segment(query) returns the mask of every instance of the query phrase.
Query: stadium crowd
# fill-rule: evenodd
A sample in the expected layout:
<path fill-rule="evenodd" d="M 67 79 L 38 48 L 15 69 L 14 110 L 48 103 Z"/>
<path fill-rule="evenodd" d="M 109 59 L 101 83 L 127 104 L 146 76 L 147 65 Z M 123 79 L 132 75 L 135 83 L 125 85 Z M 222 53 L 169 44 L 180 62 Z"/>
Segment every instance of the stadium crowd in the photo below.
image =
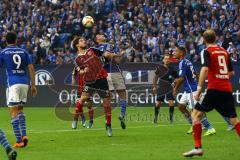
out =
<path fill-rule="evenodd" d="M 114 49 L 117 53 L 121 50 L 126 50 L 126 59 L 131 62 L 159 62 L 164 54 L 171 54 L 176 45 L 181 46 L 186 46 L 188 53 L 187 57 L 195 62 L 199 60 L 201 50 L 204 48 L 202 34 L 205 29 L 212 28 L 216 31 L 218 44 L 228 50 L 234 63 L 240 61 L 240 4 L 238 0 L 165 0 L 81 0 L 55 0 L 56 4 L 51 0 L 12 0 L 10 4 L 8 0 L 2 0 L 0 3 L 0 48 L 6 47 L 5 36 L 7 31 L 12 30 L 16 31 L 18 35 L 18 45 L 23 48 L 27 49 L 36 64 L 55 64 L 72 63 L 76 55 L 70 46 L 71 40 L 75 35 L 84 35 L 88 40 L 89 45 L 94 45 L 94 38 L 97 33 L 104 33 L 109 41 L 115 45 Z M 81 20 L 86 15 L 94 16 L 95 25 L 89 29 L 82 27 Z"/>

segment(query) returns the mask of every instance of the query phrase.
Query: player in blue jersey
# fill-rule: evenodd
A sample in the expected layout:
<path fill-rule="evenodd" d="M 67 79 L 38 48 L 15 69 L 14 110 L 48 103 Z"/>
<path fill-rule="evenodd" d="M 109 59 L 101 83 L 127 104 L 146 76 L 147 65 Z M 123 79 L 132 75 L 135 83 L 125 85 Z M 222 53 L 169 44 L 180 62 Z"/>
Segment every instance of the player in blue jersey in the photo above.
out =
<path fill-rule="evenodd" d="M 187 104 L 189 108 L 191 111 L 197 102 L 194 98 L 195 93 L 196 95 L 197 87 L 197 73 L 193 66 L 191 62 L 185 58 L 186 50 L 184 47 L 177 47 L 174 53 L 174 57 L 180 61 L 179 64 L 179 76 L 175 81 L 175 86 L 173 92 L 173 93 L 176 97 L 176 94 L 182 83 L 183 83 L 184 92 L 180 100 L 179 105 L 179 110 L 183 113 L 190 125 L 192 125 L 192 120 L 190 112 L 187 109 Z M 206 115 L 205 115 L 201 121 L 202 125 L 207 129 L 205 136 L 211 135 L 216 133 L 216 131 L 208 121 Z M 192 127 L 191 127 L 187 134 L 191 134 L 192 132 Z"/>
<path fill-rule="evenodd" d="M 31 82 L 31 92 L 33 96 L 37 96 L 37 90 L 35 84 L 35 72 L 33 64 L 32 66 L 32 61 L 28 53 L 24 50 L 16 46 L 17 38 L 16 33 L 12 32 L 7 32 L 6 39 L 8 46 L 0 52 L 0 66 L 3 66 L 5 68 L 7 76 L 7 87 L 6 94 L 7 104 L 10 109 L 11 121 L 12 127 L 13 125 L 13 130 L 17 140 L 13 147 L 16 148 L 25 147 L 28 142 L 26 131 L 26 126 L 25 115 L 23 111 L 23 107 L 27 100 L 27 95 L 30 82 L 27 72 L 28 69 Z"/>
<path fill-rule="evenodd" d="M 120 57 L 118 57 L 113 60 L 106 59 L 104 60 L 105 62 L 104 68 L 107 72 L 108 74 L 107 81 L 108 79 L 109 90 L 112 91 L 116 91 L 120 98 L 120 102 L 121 112 L 119 116 L 119 118 L 121 125 L 122 129 L 126 129 L 125 119 L 127 102 L 126 91 L 126 87 L 124 79 L 120 68 L 118 64 L 120 63 Z M 105 51 L 114 52 L 113 50 L 113 46 L 110 44 L 106 43 L 106 39 L 104 34 L 98 34 L 96 37 L 96 42 L 98 45 L 98 47 L 97 48 L 102 51 Z"/>

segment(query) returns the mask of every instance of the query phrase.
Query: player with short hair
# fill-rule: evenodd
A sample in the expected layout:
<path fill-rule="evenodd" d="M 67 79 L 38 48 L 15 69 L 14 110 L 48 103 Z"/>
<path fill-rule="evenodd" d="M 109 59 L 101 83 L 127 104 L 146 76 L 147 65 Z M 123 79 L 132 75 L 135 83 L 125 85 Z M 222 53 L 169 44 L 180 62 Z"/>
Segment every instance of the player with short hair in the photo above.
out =
<path fill-rule="evenodd" d="M 230 59 L 229 54 L 225 49 L 219 46 L 215 43 L 216 39 L 216 35 L 214 30 L 209 29 L 204 32 L 203 37 L 207 48 L 201 52 L 201 61 L 202 65 L 196 94 L 195 95 L 195 100 L 198 101 L 193 111 L 192 115 L 193 123 L 192 122 L 193 128 L 193 135 L 195 146 L 195 148 L 183 154 L 184 157 L 201 156 L 203 155 L 201 136 L 202 131 L 202 127 L 200 121 L 205 112 L 213 111 L 211 110 L 216 109 L 222 116 L 230 118 L 231 123 L 235 128 L 236 132 L 240 137 L 240 122 L 237 116 L 236 109 L 234 103 L 234 98 L 232 94 L 232 86 L 230 80 L 229 80 L 234 74 Z M 207 92 L 201 104 L 200 101 L 199 103 L 203 85 L 206 78 L 208 78 Z"/>
<path fill-rule="evenodd" d="M 160 66 L 158 66 L 155 72 L 155 75 L 153 79 L 153 91 L 156 95 L 157 92 L 157 96 L 156 103 L 154 109 L 154 123 L 157 123 L 159 112 L 161 104 L 162 103 L 163 103 L 165 99 L 169 102 L 169 117 L 170 123 L 173 123 L 174 105 L 174 101 L 175 99 L 172 93 L 173 92 L 168 93 L 164 95 L 161 94 L 160 89 L 162 89 L 156 85 L 159 79 L 169 82 L 171 84 L 173 83 L 175 78 L 177 78 L 177 73 L 175 69 L 171 66 L 170 65 L 170 55 L 164 55 L 163 60 L 163 66 L 167 71 L 167 73 L 162 77 L 160 77 Z M 159 86 L 160 86 L 161 81 L 159 81 Z"/>
<path fill-rule="evenodd" d="M 125 119 L 127 102 L 126 91 L 126 87 L 125 82 L 123 77 L 122 72 L 118 64 L 120 63 L 121 59 L 121 57 L 116 58 L 118 59 L 105 59 L 104 69 L 107 71 L 108 75 L 107 80 L 108 80 L 109 90 L 112 92 L 116 91 L 120 98 L 120 99 L 119 103 L 121 108 L 121 112 L 119 116 L 119 118 L 122 129 L 126 129 Z M 97 48 L 103 52 L 108 51 L 113 53 L 116 54 L 113 50 L 114 46 L 113 46 L 110 44 L 106 43 L 106 38 L 104 34 L 98 34 L 95 39 L 97 44 L 98 44 Z"/>
<path fill-rule="evenodd" d="M 25 50 L 20 48 L 16 46 L 17 40 L 17 36 L 15 32 L 8 32 L 6 36 L 7 47 L 0 52 L 0 66 L 2 65 L 5 67 L 7 76 L 7 89 L 6 94 L 7 104 L 10 109 L 11 121 L 13 128 L 14 133 L 17 140 L 13 147 L 16 148 L 23 147 L 27 146 L 28 140 L 26 130 L 26 126 L 25 115 L 23 111 L 23 107 L 27 100 L 27 96 L 29 85 L 29 78 L 30 76 L 31 84 L 31 90 L 32 96 L 37 96 L 37 89 L 35 83 L 35 70 L 31 59 L 29 54 Z M 29 77 L 28 77 L 27 70 L 29 71 Z"/>
<path fill-rule="evenodd" d="M 106 126 L 107 134 L 110 138 L 112 136 L 111 119 L 111 98 L 108 85 L 107 78 L 107 72 L 103 69 L 103 64 L 100 58 L 104 57 L 107 58 L 111 59 L 115 57 L 117 57 L 117 55 L 107 52 L 103 52 L 97 49 L 93 48 L 87 48 L 86 42 L 85 38 L 81 37 L 78 37 L 73 40 L 73 45 L 76 50 L 77 50 L 79 55 L 76 59 L 76 66 L 79 73 L 84 75 L 84 88 L 81 96 L 80 101 L 82 104 L 91 96 L 95 93 L 95 92 L 99 94 L 103 101 L 102 104 L 104 108 L 104 110 L 106 121 Z"/>
<path fill-rule="evenodd" d="M 83 105 L 79 100 L 81 96 L 84 86 L 84 75 L 79 74 L 76 67 L 74 67 L 72 74 L 72 86 L 75 86 L 76 84 L 76 79 L 75 81 L 76 76 L 78 77 L 78 81 L 77 98 L 75 108 L 74 121 L 73 119 L 72 125 L 72 129 L 77 129 L 77 125 L 79 116 L 81 117 L 82 125 L 84 128 L 86 124 L 86 120 L 83 111 Z M 93 118 L 94 110 L 92 106 L 92 101 L 90 97 L 86 102 L 86 103 L 88 110 L 89 118 L 89 122 L 87 128 L 92 128 L 93 124 Z"/>
<path fill-rule="evenodd" d="M 192 110 L 197 102 L 194 98 L 195 93 L 196 95 L 197 87 L 197 74 L 191 62 L 185 58 L 186 50 L 184 47 L 177 47 L 174 53 L 174 57 L 180 61 L 179 66 L 179 76 L 175 81 L 175 86 L 173 92 L 174 96 L 176 94 L 182 83 L 183 83 L 184 89 L 184 93 L 181 98 L 179 104 L 179 110 L 183 113 L 187 120 L 190 124 L 192 126 L 192 120 L 190 112 L 187 109 L 187 104 L 191 110 Z M 216 131 L 212 126 L 207 119 L 206 115 L 200 120 L 203 125 L 207 130 L 205 134 L 205 136 L 212 135 L 216 133 Z M 191 127 L 189 131 L 187 132 L 188 134 L 192 133 L 192 127 Z"/>
<path fill-rule="evenodd" d="M 17 154 L 17 152 L 13 149 L 12 148 L 8 142 L 4 133 L 0 128 L 0 143 L 3 147 L 5 150 L 9 160 L 16 160 Z"/>

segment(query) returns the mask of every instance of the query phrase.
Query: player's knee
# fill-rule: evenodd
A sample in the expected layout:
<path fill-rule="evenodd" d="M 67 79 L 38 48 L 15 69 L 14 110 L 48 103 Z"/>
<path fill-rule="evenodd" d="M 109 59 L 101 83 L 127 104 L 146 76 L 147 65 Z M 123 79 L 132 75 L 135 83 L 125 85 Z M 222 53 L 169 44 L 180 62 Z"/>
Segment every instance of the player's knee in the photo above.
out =
<path fill-rule="evenodd" d="M 203 117 L 204 113 L 195 109 L 194 109 L 192 113 L 192 119 L 194 123 L 195 121 L 195 123 L 200 121 Z"/>
<path fill-rule="evenodd" d="M 102 103 L 103 107 L 110 107 L 111 99 L 109 98 L 104 98 L 103 101 L 103 105 Z"/>
<path fill-rule="evenodd" d="M 11 108 L 10 109 L 10 114 L 12 118 L 18 117 L 17 116 L 19 112 L 18 107 L 13 107 Z"/>
<path fill-rule="evenodd" d="M 87 104 L 86 104 L 89 109 L 92 108 L 92 102 L 91 101 L 87 101 Z"/>
<path fill-rule="evenodd" d="M 178 109 L 179 107 L 179 110 L 183 113 L 187 112 L 185 111 L 187 110 L 185 105 L 179 104 Z"/>
<path fill-rule="evenodd" d="M 18 112 L 23 112 L 23 106 L 19 106 L 18 108 Z"/>
<path fill-rule="evenodd" d="M 230 118 L 230 121 L 233 126 L 235 126 L 238 122 L 239 124 L 239 122 L 238 118 L 234 117 L 236 118 Z"/>
<path fill-rule="evenodd" d="M 88 98 L 87 96 L 81 96 L 80 100 L 79 98 L 79 103 L 83 104 L 85 102 L 89 99 Z"/>
<path fill-rule="evenodd" d="M 174 106 L 174 103 L 171 99 L 169 102 L 169 106 Z"/>
<path fill-rule="evenodd" d="M 161 102 L 160 101 L 156 101 L 155 107 L 158 108 L 161 106 Z"/>
<path fill-rule="evenodd" d="M 117 92 L 120 98 L 122 99 L 126 99 L 126 91 L 124 90 L 120 90 Z"/>

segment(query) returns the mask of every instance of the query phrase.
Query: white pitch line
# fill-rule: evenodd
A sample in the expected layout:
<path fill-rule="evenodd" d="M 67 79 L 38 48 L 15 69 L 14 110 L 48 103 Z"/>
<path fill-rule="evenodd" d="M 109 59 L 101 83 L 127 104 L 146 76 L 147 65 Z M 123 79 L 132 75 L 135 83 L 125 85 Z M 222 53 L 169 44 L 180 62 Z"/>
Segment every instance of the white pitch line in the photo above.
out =
<path fill-rule="evenodd" d="M 42 131 L 38 130 L 28 130 L 28 133 L 32 134 L 36 134 L 53 133 L 59 133 L 70 132 L 74 132 L 91 131 L 96 131 L 105 130 L 105 128 L 93 128 L 89 129 L 79 129 L 73 130 L 75 129 L 58 130 L 40 130 Z M 171 125 L 173 124 L 166 125 L 162 124 L 156 125 L 155 124 L 144 126 L 127 127 L 127 129 L 133 129 L 148 128 L 165 127 L 182 126 L 189 126 L 189 124 L 185 123 L 183 124 L 177 124 Z M 216 123 L 212 123 L 215 124 L 224 124 L 227 122 L 214 122 Z M 117 128 L 113 128 L 113 130 L 122 130 L 122 128 L 118 127 Z M 12 133 L 12 130 L 6 130 L 8 131 L 4 131 L 7 133 Z"/>

